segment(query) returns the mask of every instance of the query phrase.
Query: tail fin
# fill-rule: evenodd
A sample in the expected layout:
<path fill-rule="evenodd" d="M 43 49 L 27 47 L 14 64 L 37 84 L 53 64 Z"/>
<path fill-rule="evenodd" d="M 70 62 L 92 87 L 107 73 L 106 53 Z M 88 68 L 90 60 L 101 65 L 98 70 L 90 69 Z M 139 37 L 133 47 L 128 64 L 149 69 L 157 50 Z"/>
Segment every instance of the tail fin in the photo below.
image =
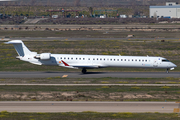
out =
<path fill-rule="evenodd" d="M 5 42 L 5 44 L 13 44 L 15 48 L 17 53 L 18 53 L 19 56 L 24 56 L 32 53 L 24 44 L 21 40 L 11 40 L 13 41 Z"/>

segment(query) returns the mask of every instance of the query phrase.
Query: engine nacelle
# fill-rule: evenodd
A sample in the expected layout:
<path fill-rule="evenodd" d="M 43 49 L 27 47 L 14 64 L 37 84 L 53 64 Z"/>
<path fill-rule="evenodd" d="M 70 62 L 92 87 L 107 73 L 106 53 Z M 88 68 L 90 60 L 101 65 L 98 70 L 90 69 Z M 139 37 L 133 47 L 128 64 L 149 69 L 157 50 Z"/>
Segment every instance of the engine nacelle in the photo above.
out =
<path fill-rule="evenodd" d="M 42 60 L 49 60 L 51 57 L 51 53 L 41 53 L 43 54 L 36 55 L 34 58 Z"/>

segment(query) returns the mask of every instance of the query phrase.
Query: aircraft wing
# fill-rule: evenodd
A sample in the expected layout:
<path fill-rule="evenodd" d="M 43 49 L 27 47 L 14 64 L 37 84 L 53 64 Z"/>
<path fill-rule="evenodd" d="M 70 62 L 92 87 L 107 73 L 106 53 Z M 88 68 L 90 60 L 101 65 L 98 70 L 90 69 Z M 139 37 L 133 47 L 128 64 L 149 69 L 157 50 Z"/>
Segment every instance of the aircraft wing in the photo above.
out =
<path fill-rule="evenodd" d="M 79 65 L 81 64 L 76 65 L 70 64 L 72 65 L 68 64 L 62 60 L 61 60 L 64 65 L 63 67 L 71 68 L 80 69 L 84 68 L 89 69 L 94 69 L 104 67 L 100 65 L 91 65 L 87 64 L 89 65 L 85 64 Z"/>

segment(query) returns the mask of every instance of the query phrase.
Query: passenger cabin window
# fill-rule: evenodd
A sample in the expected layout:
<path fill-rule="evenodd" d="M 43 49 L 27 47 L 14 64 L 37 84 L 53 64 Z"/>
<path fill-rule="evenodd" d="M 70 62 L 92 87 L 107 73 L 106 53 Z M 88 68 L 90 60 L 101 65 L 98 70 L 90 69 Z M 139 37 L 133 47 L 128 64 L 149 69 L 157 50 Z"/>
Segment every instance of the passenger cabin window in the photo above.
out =
<path fill-rule="evenodd" d="M 133 62 L 133 59 L 132 60 Z"/>
<path fill-rule="evenodd" d="M 119 61 L 119 59 L 116 60 Z"/>
<path fill-rule="evenodd" d="M 62 58 L 63 57 L 59 58 L 62 59 Z"/>
<path fill-rule="evenodd" d="M 78 59 L 81 60 L 81 58 Z"/>
<path fill-rule="evenodd" d="M 105 62 L 105 57 L 104 60 Z"/>
<path fill-rule="evenodd" d="M 82 59 L 85 60 L 85 58 Z"/>
<path fill-rule="evenodd" d="M 166 59 L 162 59 L 162 62 L 170 62 L 170 61 Z"/>
<path fill-rule="evenodd" d="M 115 62 L 115 59 L 114 60 Z"/>
<path fill-rule="evenodd" d="M 69 61 L 69 58 L 68 59 Z"/>
<path fill-rule="evenodd" d="M 77 57 L 76 60 L 78 59 Z"/>
<path fill-rule="evenodd" d="M 127 59 L 123 60 L 126 61 L 126 60 Z"/>
<path fill-rule="evenodd" d="M 123 59 L 120 60 L 123 61 Z"/>
<path fill-rule="evenodd" d="M 73 58 L 70 59 L 73 60 Z"/>
<path fill-rule="evenodd" d="M 63 58 L 66 59 L 66 57 Z"/>
<path fill-rule="evenodd" d="M 90 60 L 90 58 L 87 59 Z"/>

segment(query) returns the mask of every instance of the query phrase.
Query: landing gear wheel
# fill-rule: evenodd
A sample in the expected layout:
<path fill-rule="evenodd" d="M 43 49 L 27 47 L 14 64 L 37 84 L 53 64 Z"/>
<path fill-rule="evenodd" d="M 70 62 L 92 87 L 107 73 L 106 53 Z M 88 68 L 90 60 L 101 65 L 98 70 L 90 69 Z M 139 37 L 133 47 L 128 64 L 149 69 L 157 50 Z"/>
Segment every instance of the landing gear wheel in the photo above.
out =
<path fill-rule="evenodd" d="M 84 74 L 88 71 L 86 69 L 82 69 L 82 73 Z"/>
<path fill-rule="evenodd" d="M 166 72 L 168 75 L 169 71 L 169 70 L 168 67 Z"/>

